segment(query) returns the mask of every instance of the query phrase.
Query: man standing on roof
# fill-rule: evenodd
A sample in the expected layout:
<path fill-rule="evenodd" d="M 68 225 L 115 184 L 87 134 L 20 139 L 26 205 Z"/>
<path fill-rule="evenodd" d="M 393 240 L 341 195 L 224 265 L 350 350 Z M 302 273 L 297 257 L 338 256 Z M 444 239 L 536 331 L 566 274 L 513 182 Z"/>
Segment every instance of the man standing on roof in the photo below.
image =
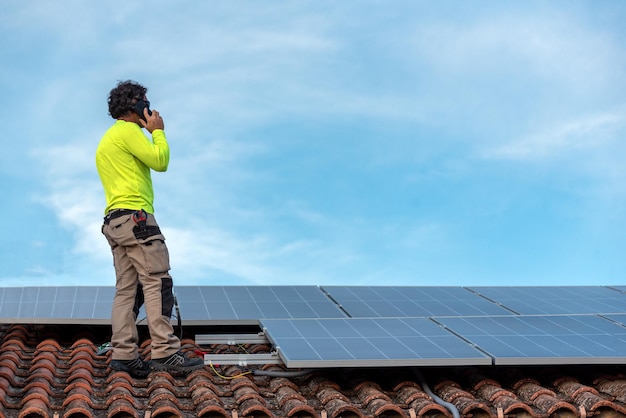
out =
<path fill-rule="evenodd" d="M 106 198 L 105 216 L 102 230 L 112 250 L 116 277 L 116 288 L 112 311 L 112 357 L 110 368 L 127 372 L 135 377 L 147 377 L 150 368 L 172 372 L 187 372 L 203 366 L 203 360 L 199 358 L 189 358 L 182 353 L 180 340 L 175 336 L 170 320 L 174 303 L 168 249 L 154 216 L 151 170 L 162 172 L 167 170 L 170 156 L 169 147 L 164 131 L 164 122 L 158 111 L 150 111 L 145 86 L 129 80 L 120 82 L 110 92 L 108 99 L 108 112 L 116 121 L 106 132 L 99 143 L 96 154 L 96 164 Z M 138 335 L 136 320 L 142 301 L 145 305 L 148 327 L 152 343 L 150 364 L 143 360 L 138 352 Z M 151 134 L 152 141 L 143 134 L 142 127 Z"/>

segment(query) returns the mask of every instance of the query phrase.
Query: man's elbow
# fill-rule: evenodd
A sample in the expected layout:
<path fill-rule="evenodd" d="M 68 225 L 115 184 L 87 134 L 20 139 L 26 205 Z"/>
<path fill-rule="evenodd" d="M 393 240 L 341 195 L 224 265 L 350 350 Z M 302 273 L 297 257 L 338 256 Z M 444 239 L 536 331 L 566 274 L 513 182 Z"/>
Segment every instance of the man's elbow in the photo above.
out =
<path fill-rule="evenodd" d="M 163 172 L 167 171 L 170 159 L 168 154 L 166 154 L 157 159 L 155 166 L 153 169 L 158 172 Z"/>

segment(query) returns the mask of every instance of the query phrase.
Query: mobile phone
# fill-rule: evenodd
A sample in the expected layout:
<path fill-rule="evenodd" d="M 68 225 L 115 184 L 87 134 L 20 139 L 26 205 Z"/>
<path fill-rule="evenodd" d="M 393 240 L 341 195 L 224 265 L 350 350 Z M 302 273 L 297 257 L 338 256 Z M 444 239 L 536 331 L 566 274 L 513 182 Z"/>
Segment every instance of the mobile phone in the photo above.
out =
<path fill-rule="evenodd" d="M 148 115 L 152 115 L 152 111 L 150 109 L 150 102 L 146 100 L 138 100 L 133 109 L 140 117 L 141 119 L 146 120 L 144 116 L 144 109 L 148 109 Z"/>

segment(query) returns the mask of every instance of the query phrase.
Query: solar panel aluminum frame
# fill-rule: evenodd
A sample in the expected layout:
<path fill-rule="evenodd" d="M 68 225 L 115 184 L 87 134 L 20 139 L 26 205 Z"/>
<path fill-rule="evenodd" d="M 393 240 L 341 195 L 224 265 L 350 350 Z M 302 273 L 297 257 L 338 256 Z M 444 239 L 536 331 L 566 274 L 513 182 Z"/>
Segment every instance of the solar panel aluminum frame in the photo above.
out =
<path fill-rule="evenodd" d="M 408 358 L 404 359 L 354 360 L 326 360 L 322 361 L 312 360 L 290 360 L 281 348 L 277 347 L 276 351 L 287 368 L 343 368 L 366 368 L 389 367 L 435 367 L 439 366 L 443 367 L 448 366 L 452 367 L 467 366 L 479 366 L 492 365 L 492 360 L 488 357 L 483 360 L 457 358 L 451 359 L 424 359 Z"/>

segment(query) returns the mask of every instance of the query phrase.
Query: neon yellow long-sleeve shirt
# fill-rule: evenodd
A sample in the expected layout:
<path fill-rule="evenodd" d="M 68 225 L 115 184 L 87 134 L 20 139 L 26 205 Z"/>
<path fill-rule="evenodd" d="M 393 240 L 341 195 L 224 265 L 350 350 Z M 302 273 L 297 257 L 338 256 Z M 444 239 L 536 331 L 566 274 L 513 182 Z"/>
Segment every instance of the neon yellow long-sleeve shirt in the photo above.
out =
<path fill-rule="evenodd" d="M 114 209 L 143 209 L 149 213 L 154 213 L 153 201 L 154 195 L 150 169 L 161 172 L 167 171 L 170 155 L 169 146 L 164 131 L 156 128 L 152 133 L 152 141 L 146 137 L 139 126 L 135 123 L 117 120 L 113 126 L 108 129 L 100 141 L 96 153 L 96 165 L 105 194 L 106 202 L 105 214 Z"/>

